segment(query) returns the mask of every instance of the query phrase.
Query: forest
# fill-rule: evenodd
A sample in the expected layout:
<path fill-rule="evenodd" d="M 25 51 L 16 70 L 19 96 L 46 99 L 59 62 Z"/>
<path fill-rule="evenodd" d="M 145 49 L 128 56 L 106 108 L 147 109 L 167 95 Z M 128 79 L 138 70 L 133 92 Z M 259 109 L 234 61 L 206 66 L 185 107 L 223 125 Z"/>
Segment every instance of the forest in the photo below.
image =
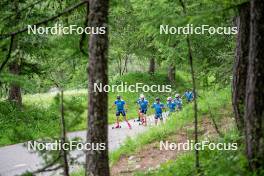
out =
<path fill-rule="evenodd" d="M 264 176 L 264 15 L 264 0 L 75 0 L 0 0 L 0 21 L 0 176 L 95 176 L 122 175 L 176 176 L 201 175 L 212 176 Z"/>

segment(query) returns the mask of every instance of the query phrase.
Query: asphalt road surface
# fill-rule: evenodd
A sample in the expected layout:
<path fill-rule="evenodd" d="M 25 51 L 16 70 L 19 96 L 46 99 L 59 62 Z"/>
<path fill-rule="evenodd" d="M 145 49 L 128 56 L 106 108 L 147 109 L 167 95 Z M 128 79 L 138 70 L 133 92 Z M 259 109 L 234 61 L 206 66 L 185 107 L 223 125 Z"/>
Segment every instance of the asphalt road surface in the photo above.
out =
<path fill-rule="evenodd" d="M 20 175 L 28 171 L 35 171 L 43 167 L 43 163 L 44 161 L 41 156 L 37 153 L 33 153 L 29 151 L 22 143 L 18 144 L 2 147 L 0 149 L 0 176 L 11 176 Z M 124 142 L 127 137 L 134 137 L 138 134 L 144 132 L 148 127 L 144 127 L 133 120 L 129 120 L 132 126 L 132 130 L 128 129 L 127 124 L 124 122 L 120 123 L 122 128 L 118 129 L 112 129 L 113 125 L 109 125 L 109 137 L 108 135 L 109 143 L 109 151 L 113 151 L 119 148 L 122 143 Z M 78 137 L 82 138 L 85 142 L 86 135 L 86 131 L 78 131 L 76 132 L 72 132 L 67 134 L 68 138 Z M 80 156 L 77 162 L 84 162 L 85 158 L 82 151 L 74 151 L 69 154 L 72 156 Z M 40 176 L 57 175 L 61 171 L 57 172 L 49 172 L 37 174 Z M 153 115 L 148 117 L 149 127 L 153 123 Z M 70 165 L 70 171 L 76 170 L 76 168 L 82 166 Z"/>

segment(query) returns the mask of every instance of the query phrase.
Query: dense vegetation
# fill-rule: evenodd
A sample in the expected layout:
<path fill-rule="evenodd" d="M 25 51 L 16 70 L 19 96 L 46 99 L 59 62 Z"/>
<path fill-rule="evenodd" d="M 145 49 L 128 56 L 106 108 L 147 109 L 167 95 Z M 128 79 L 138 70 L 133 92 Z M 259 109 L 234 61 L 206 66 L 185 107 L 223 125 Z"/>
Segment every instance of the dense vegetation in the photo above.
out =
<path fill-rule="evenodd" d="M 60 138 L 63 143 L 67 142 L 66 132 L 87 130 L 87 142 L 96 143 L 108 143 L 108 124 L 113 124 L 116 120 L 114 108 L 110 109 L 117 95 L 121 95 L 128 105 L 127 117 L 131 119 L 138 118 L 136 101 L 142 92 L 93 92 L 93 83 L 99 83 L 113 85 L 142 83 L 148 85 L 172 85 L 172 91 L 165 93 L 148 92 L 144 93 L 151 104 L 159 96 L 162 102 L 166 102 L 166 98 L 177 93 L 183 94 L 186 89 L 193 89 L 195 100 L 190 104 L 184 104 L 183 111 L 177 113 L 177 119 L 170 119 L 162 126 L 155 127 L 133 139 L 128 139 L 118 150 L 108 154 L 108 150 L 100 152 L 87 151 L 85 170 L 73 174 L 80 175 L 109 175 L 111 167 L 123 156 L 134 154 L 144 146 L 168 137 L 180 132 L 180 127 L 193 123 L 194 127 L 189 129 L 190 137 L 196 142 L 204 138 L 199 132 L 202 118 L 211 117 L 214 123 L 221 125 L 221 120 L 226 118 L 230 119 L 231 128 L 215 137 L 213 141 L 236 142 L 240 145 L 237 151 L 208 151 L 185 153 L 174 160 L 164 163 L 154 171 L 138 172 L 133 174 L 142 175 L 263 175 L 264 152 L 263 113 L 264 100 L 263 83 L 263 34 L 263 14 L 264 4 L 262 0 L 176 0 L 158 0 L 154 1 L 136 0 L 47 0 L 43 1 L 27 0 L 1 0 L 0 7 L 0 146 L 46 138 L 55 139 Z M 65 27 L 72 25 L 83 27 L 106 27 L 106 31 L 103 35 L 93 34 L 73 34 L 69 35 L 57 34 L 28 34 L 28 25 L 35 25 L 39 27 L 51 27 L 57 25 Z M 237 27 L 237 34 L 167 34 L 161 32 L 161 25 L 172 27 L 191 25 L 196 26 L 208 25 L 214 27 Z M 69 159 L 67 151 L 61 151 L 58 160 L 52 161 L 53 155 L 47 165 L 59 165 L 58 169 L 62 168 L 64 176 L 69 176 Z M 148 114 L 153 114 L 155 110 L 149 110 Z"/>
<path fill-rule="evenodd" d="M 49 93 L 29 94 L 23 95 L 24 102 L 23 111 L 7 101 L 1 102 L 1 133 L 7 135 L 2 135 L 0 139 L 0 145 L 4 145 L 22 142 L 29 140 L 54 136 L 58 137 L 60 133 L 60 107 L 58 93 L 54 92 Z M 64 93 L 66 123 L 68 131 L 82 130 L 86 129 L 86 114 L 85 107 L 87 107 L 87 90 L 83 89 L 78 89 L 74 90 L 69 90 Z M 142 73 L 131 73 L 120 77 L 118 75 L 112 82 L 112 84 L 117 84 L 121 82 L 126 82 L 129 84 L 134 84 L 139 81 L 142 83 L 149 85 L 155 85 L 153 84 L 163 85 L 167 84 L 168 80 L 167 76 L 164 74 L 147 75 Z M 137 117 L 137 106 L 136 102 L 139 96 L 139 93 L 133 92 L 125 92 L 120 94 L 127 102 L 129 109 L 126 116 L 130 119 Z M 173 85 L 173 92 L 179 91 L 182 92 L 187 85 L 183 80 L 183 78 L 178 75 L 176 79 L 177 84 Z M 115 121 L 115 108 L 108 109 L 109 114 L 108 123 L 113 124 Z M 157 95 L 152 92 L 144 93 L 150 102 L 154 102 Z M 116 93 L 112 91 L 109 95 L 109 100 L 108 104 L 112 105 L 116 98 Z M 174 93 L 163 93 L 159 95 L 164 103 L 167 96 L 173 96 Z M 152 108 L 149 113 L 153 113 Z"/>

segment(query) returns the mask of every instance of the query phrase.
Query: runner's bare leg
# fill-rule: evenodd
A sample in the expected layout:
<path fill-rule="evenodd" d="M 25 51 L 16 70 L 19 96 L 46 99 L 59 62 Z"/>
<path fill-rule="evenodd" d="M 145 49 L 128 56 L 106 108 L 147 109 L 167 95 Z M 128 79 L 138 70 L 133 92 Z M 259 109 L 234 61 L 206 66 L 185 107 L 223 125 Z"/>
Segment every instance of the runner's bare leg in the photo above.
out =
<path fill-rule="evenodd" d="M 123 116 L 123 117 L 127 124 L 130 130 L 131 129 L 132 129 L 130 124 L 127 119 L 126 116 Z"/>

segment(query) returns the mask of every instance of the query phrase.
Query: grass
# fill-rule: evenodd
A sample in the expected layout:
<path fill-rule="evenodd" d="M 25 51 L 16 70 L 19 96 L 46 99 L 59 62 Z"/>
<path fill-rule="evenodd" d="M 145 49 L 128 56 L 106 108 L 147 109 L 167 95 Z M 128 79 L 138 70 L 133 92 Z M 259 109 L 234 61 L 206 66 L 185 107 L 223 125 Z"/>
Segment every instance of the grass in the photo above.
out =
<path fill-rule="evenodd" d="M 110 165 L 114 165 L 120 158 L 122 156 L 130 156 L 134 153 L 140 150 L 145 145 L 157 141 L 163 140 L 170 135 L 175 133 L 182 127 L 193 122 L 193 113 L 192 104 L 184 106 L 182 111 L 175 114 L 173 118 L 169 118 L 164 125 L 151 127 L 149 130 L 139 135 L 134 139 L 128 138 L 119 149 L 110 153 Z M 210 110 L 218 119 L 215 120 L 220 120 L 221 116 L 221 109 L 225 109 L 231 106 L 230 102 L 230 88 L 226 88 L 221 90 L 217 90 L 217 94 L 212 91 L 204 91 L 199 93 L 200 96 L 198 100 L 199 114 L 199 121 L 204 115 L 208 115 Z M 146 174 L 163 175 L 175 175 L 175 172 L 178 172 L 178 170 L 182 170 L 179 175 L 193 175 L 190 174 L 194 167 L 193 154 L 191 153 L 187 153 L 180 158 L 179 161 L 172 161 L 164 165 L 164 169 L 159 171 Z M 72 174 L 74 176 L 83 176 L 85 171 L 81 170 Z M 170 164 L 176 164 L 178 169 L 170 170 Z M 235 141 L 237 134 L 235 132 L 229 135 L 229 137 L 233 137 Z M 216 154 L 211 153 L 207 157 L 213 156 Z M 143 175 L 147 173 L 138 173 L 136 174 Z M 168 170 L 166 173 L 163 171 L 167 169 Z M 224 152 L 220 151 L 219 155 Z M 207 162 L 208 166 L 211 164 Z M 206 153 L 202 154 L 206 156 Z M 232 154 L 236 156 L 236 153 Z M 229 141 L 231 140 L 225 139 Z M 224 160 L 224 156 L 222 159 Z M 185 166 L 185 162 L 187 163 Z M 228 155 L 228 153 L 225 154 Z"/>
<path fill-rule="evenodd" d="M 23 109 L 19 110 L 14 106 L 6 101 L 0 101 L 0 146 L 12 144 L 45 137 L 55 137 L 59 135 L 60 127 L 59 97 L 58 97 L 57 93 L 41 93 L 32 95 L 28 94 L 23 96 Z M 76 90 L 69 90 L 65 91 L 65 111 L 68 131 L 86 130 L 87 122 L 86 124 L 87 114 L 87 89 L 78 89 Z M 168 85 L 167 74 L 156 74 L 152 75 L 141 73 L 130 73 L 123 76 L 118 76 L 113 79 L 110 84 L 118 84 L 121 82 L 125 82 L 128 84 L 135 84 L 139 82 L 149 85 L 155 84 L 160 85 Z M 179 74 L 176 80 L 176 84 L 172 85 L 173 91 L 172 93 L 144 93 L 151 104 L 155 99 L 158 95 L 164 103 L 167 96 L 173 96 L 176 90 L 182 92 L 188 84 L 184 84 L 184 81 Z M 128 106 L 127 116 L 129 119 L 137 117 L 137 104 L 135 103 L 141 92 L 125 92 L 120 94 L 126 102 Z M 108 123 L 112 125 L 115 121 L 115 108 L 111 109 L 108 109 Z M 117 93 L 110 91 L 108 104 L 111 106 L 116 98 Z M 150 109 L 149 114 L 154 112 Z"/>
<path fill-rule="evenodd" d="M 227 150 L 223 151 L 219 150 L 202 150 L 199 152 L 200 158 L 201 170 L 203 175 L 210 176 L 227 176 L 242 175 L 246 175 L 250 176 L 255 174 L 249 172 L 246 166 L 247 164 L 243 149 L 243 146 L 239 146 L 238 150 Z M 195 160 L 193 152 L 188 152 L 181 155 L 177 157 L 177 160 L 169 161 L 161 165 L 159 169 L 153 171 L 145 172 L 140 172 L 134 174 L 140 176 L 144 175 L 153 176 L 165 175 L 172 176 L 195 175 L 196 171 L 194 166 Z M 240 137 L 236 130 L 231 130 L 225 134 L 224 138 L 215 139 L 214 143 L 237 143 Z"/>
<path fill-rule="evenodd" d="M 141 147 L 154 141 L 158 141 L 163 139 L 170 135 L 170 134 L 174 133 L 179 129 L 188 123 L 193 123 L 193 110 L 191 104 L 190 105 L 185 106 L 182 111 L 177 113 L 174 118 L 170 118 L 163 126 L 152 127 L 151 129 L 144 133 L 139 135 L 136 139 L 132 140 L 133 139 L 129 139 L 117 150 L 110 154 L 111 165 L 112 164 L 119 160 L 120 156 L 125 155 L 129 155 L 136 151 L 136 150 L 140 150 Z M 219 90 L 217 96 L 212 92 L 205 92 L 201 93 L 198 103 L 199 111 L 199 118 L 201 119 L 203 114 L 204 115 L 209 113 L 208 103 L 210 105 L 210 111 L 215 114 L 220 111 L 218 110 L 230 106 L 230 102 L 229 98 L 230 96 L 228 88 L 221 90 Z"/>

